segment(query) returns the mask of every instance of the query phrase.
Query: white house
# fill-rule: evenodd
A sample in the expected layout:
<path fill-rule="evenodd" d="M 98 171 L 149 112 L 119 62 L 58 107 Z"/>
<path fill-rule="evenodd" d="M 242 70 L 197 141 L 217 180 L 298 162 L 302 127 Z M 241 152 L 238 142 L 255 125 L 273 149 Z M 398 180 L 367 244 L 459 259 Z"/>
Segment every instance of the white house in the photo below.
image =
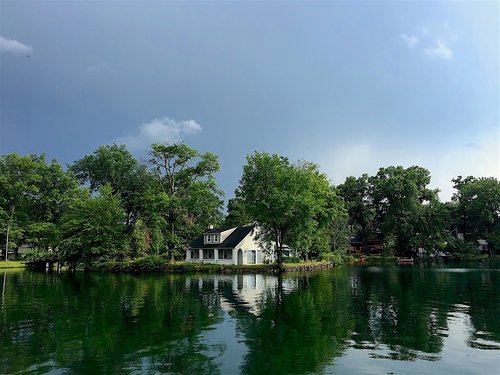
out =
<path fill-rule="evenodd" d="M 260 264 L 268 263 L 272 258 L 268 256 L 269 252 L 256 240 L 256 228 L 252 225 L 244 226 L 227 229 L 218 228 L 214 229 L 209 229 L 196 239 L 187 251 L 186 256 L 186 261 L 191 262 L 214 263 L 218 264 L 235 265 Z"/>

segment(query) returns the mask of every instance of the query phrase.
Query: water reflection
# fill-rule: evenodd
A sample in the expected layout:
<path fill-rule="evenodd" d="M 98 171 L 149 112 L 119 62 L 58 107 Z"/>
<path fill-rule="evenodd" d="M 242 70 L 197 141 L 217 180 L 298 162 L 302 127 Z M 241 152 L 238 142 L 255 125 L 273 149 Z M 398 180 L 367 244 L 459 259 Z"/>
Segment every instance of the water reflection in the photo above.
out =
<path fill-rule="evenodd" d="M 122 373 L 257 374 L 368 373 L 381 372 L 430 373 L 456 371 L 464 373 L 494 373 L 499 371 L 500 327 L 500 272 L 495 268 L 462 268 L 396 267 L 343 267 L 312 273 L 286 275 L 283 279 L 269 275 L 147 275 L 143 276 L 88 274 L 46 274 L 24 271 L 2 273 L 0 278 L 2 295 L 0 318 L 0 373 L 45 373 L 56 369 L 58 373 Z"/>

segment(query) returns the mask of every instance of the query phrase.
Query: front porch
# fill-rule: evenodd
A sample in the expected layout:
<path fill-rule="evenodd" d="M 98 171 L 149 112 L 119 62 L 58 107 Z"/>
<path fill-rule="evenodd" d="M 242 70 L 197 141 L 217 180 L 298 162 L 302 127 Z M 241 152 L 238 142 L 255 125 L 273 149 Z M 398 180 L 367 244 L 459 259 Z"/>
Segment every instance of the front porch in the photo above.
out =
<path fill-rule="evenodd" d="M 229 265 L 240 265 L 263 264 L 264 256 L 261 250 L 223 249 L 216 249 L 218 248 L 211 249 L 206 248 L 202 249 L 191 249 L 186 252 L 186 261 L 196 263 L 207 263 Z"/>

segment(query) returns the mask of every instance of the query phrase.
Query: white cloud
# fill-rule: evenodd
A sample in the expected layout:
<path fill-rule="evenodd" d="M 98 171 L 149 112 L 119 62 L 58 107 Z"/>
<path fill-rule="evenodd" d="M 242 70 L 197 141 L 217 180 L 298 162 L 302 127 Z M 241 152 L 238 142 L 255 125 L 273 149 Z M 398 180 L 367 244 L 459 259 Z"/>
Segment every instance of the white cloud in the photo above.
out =
<path fill-rule="evenodd" d="M 136 132 L 125 137 L 118 138 L 114 143 L 127 145 L 131 150 L 144 150 L 154 143 L 171 143 L 180 142 L 183 135 L 194 135 L 199 133 L 202 131 L 202 127 L 193 120 L 176 121 L 167 117 L 155 119 L 148 123 L 141 124 Z"/>
<path fill-rule="evenodd" d="M 348 176 L 361 176 L 364 172 L 374 176 L 380 167 L 401 165 L 405 167 L 416 165 L 429 169 L 431 176 L 430 188 L 441 189 L 439 195 L 442 201 L 449 201 L 454 192 L 452 180 L 458 176 L 493 177 L 500 179 L 500 131 L 496 128 L 483 133 L 463 144 L 444 143 L 437 148 L 430 148 L 420 145 L 410 146 L 364 142 L 355 144 L 346 144 L 324 151 L 316 158 L 321 170 L 326 172 L 335 185 L 343 183 Z"/>
<path fill-rule="evenodd" d="M 408 35 L 403 33 L 401 34 L 400 35 L 401 39 L 406 43 L 407 47 L 412 48 L 414 48 L 419 42 L 419 38 L 413 35 Z"/>
<path fill-rule="evenodd" d="M 29 53 L 33 51 L 33 48 L 18 41 L 13 39 L 8 39 L 1 36 L 0 37 L 0 52 L 7 52 L 20 54 Z"/>
<path fill-rule="evenodd" d="M 425 53 L 430 56 L 434 58 L 445 59 L 451 59 L 453 56 L 453 52 L 445 43 L 438 39 L 436 41 L 436 45 L 425 49 Z"/>

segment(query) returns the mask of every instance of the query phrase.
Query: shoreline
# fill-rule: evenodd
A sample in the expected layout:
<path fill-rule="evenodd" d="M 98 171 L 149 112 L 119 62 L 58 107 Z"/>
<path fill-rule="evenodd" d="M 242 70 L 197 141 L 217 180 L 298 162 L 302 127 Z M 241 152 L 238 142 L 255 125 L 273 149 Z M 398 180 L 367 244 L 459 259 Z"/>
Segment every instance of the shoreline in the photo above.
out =
<path fill-rule="evenodd" d="M 147 273 L 187 273 L 194 272 L 217 273 L 223 274 L 232 273 L 268 273 L 275 274 L 279 273 L 278 269 L 276 264 L 231 265 L 227 265 L 208 263 L 194 263 L 182 261 L 167 262 L 163 256 L 151 256 L 137 259 L 118 262 L 112 261 L 95 264 L 87 270 L 91 272 L 130 273 L 136 274 Z M 283 272 L 296 272 L 330 268 L 343 264 L 346 265 L 379 265 L 396 264 L 396 257 L 390 256 L 386 257 L 382 256 L 375 255 L 369 256 L 362 260 L 355 256 L 345 261 L 344 263 L 336 264 L 326 261 L 311 261 L 295 263 L 283 263 Z M 0 261 L 0 270 L 30 269 L 35 270 L 47 270 L 45 261 L 32 262 L 14 261 Z M 496 255 L 493 259 L 485 256 L 478 256 L 467 259 L 454 259 L 446 260 L 445 263 L 464 262 L 481 262 L 496 261 L 500 260 L 500 256 Z M 415 259 L 415 264 L 426 263 L 442 263 L 444 260 L 425 260 Z M 57 261 L 53 261 L 49 269 L 54 270 Z M 68 266 L 63 266 L 62 269 L 67 270 Z M 77 267 L 77 270 L 83 270 L 83 267 Z"/>
<path fill-rule="evenodd" d="M 228 273 L 279 273 L 276 264 L 233 265 L 226 265 L 207 263 L 173 262 L 174 263 L 154 262 L 143 262 L 131 261 L 129 262 L 116 262 L 104 263 L 91 268 L 91 271 L 101 272 L 122 273 L 149 273 L 153 272 L 166 273 L 185 273 L 194 272 L 217 273 L 225 274 Z M 323 261 L 312 261 L 300 263 L 283 263 L 283 272 L 293 272 L 329 268 L 333 267 L 334 263 Z"/>

